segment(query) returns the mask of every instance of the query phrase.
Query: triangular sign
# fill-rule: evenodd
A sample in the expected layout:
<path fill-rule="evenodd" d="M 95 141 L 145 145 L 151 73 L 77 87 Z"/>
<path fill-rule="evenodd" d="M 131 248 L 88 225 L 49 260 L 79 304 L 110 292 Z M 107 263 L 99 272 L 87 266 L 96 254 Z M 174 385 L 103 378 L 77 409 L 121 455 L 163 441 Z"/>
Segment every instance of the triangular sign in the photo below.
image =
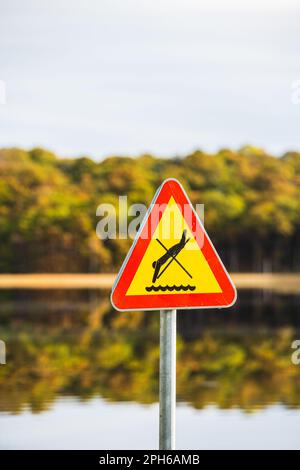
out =
<path fill-rule="evenodd" d="M 236 290 L 225 268 L 184 190 L 178 181 L 169 178 L 158 189 L 131 248 L 123 264 L 112 289 L 111 300 L 113 306 L 118 310 L 158 310 L 162 309 L 228 307 L 234 304 L 236 297 Z"/>

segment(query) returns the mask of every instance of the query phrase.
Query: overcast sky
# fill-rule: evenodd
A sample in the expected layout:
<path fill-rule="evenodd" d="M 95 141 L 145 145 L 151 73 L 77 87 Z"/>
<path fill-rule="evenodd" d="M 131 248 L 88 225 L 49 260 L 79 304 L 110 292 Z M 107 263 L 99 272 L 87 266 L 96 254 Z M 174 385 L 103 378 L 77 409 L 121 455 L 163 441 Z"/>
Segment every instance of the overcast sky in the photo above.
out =
<path fill-rule="evenodd" d="M 292 82 L 300 79 L 300 1 L 282 0 L 218 0 L 0 0 L 0 79 L 6 83 L 6 104 L 0 104 L 0 146 L 43 146 L 65 156 L 88 154 L 96 158 L 112 154 L 137 154 L 149 152 L 164 156 L 184 154 L 198 148 L 213 152 L 221 147 L 239 147 L 247 143 L 263 147 L 277 155 L 289 149 L 300 149 L 300 104 L 292 104 Z"/>

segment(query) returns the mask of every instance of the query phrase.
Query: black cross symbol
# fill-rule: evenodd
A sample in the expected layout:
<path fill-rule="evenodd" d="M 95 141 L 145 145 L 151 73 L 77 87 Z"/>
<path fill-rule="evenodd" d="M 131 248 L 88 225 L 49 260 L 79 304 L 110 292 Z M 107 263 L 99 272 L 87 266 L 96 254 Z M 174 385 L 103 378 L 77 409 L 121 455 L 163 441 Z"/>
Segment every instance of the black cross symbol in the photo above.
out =
<path fill-rule="evenodd" d="M 161 276 L 163 274 L 173 261 L 175 261 L 184 271 L 191 279 L 192 277 L 192 276 L 187 270 L 179 261 L 177 258 L 177 257 L 181 250 L 177 253 L 174 255 L 172 255 L 163 243 L 158 239 L 156 239 L 157 241 L 165 250 L 170 255 L 171 259 L 161 272 L 157 277 L 156 279 L 159 279 Z M 182 247 L 182 250 L 184 247 L 190 239 L 187 239 Z"/>

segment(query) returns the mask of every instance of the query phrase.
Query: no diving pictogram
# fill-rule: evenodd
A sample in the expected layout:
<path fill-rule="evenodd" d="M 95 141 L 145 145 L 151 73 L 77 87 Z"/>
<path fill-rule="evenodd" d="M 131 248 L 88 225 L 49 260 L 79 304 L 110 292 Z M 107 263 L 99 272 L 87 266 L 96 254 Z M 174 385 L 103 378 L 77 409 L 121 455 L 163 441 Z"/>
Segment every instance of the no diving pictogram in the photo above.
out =
<path fill-rule="evenodd" d="M 190 278 L 192 279 L 192 275 L 188 271 L 177 258 L 179 254 L 184 248 L 190 239 L 186 237 L 187 231 L 183 230 L 182 236 L 180 242 L 175 244 L 169 248 L 167 248 L 162 241 L 157 238 L 156 240 L 161 246 L 165 250 L 165 254 L 152 263 L 152 265 L 154 272 L 151 286 L 146 286 L 145 288 L 148 292 L 161 290 L 162 291 L 174 291 L 172 290 L 179 291 L 181 290 L 186 291 L 188 290 L 193 291 L 195 288 L 195 286 L 187 285 L 185 286 L 181 284 L 172 286 L 166 285 L 155 285 L 156 280 L 160 279 L 160 278 L 167 270 L 170 267 L 171 263 L 175 261 L 186 274 Z"/>

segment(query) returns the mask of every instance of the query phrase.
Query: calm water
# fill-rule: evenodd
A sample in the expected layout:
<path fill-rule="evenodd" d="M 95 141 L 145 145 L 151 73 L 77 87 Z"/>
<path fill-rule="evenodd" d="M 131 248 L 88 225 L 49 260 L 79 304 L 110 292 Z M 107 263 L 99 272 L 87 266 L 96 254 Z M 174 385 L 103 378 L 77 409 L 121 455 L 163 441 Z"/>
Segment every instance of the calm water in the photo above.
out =
<path fill-rule="evenodd" d="M 72 448 L 112 449 L 157 448 L 158 438 L 158 406 L 159 314 L 155 312 L 116 313 L 111 308 L 107 292 L 83 291 L 1 291 L 0 296 L 0 339 L 5 340 L 7 348 L 7 365 L 0 365 L 0 447 L 5 449 Z M 300 296 L 284 296 L 265 291 L 239 291 L 239 303 L 231 309 L 222 310 L 178 312 L 177 413 L 177 447 L 190 449 L 245 448 L 300 448 L 299 428 L 300 418 L 300 367 L 291 363 L 291 344 L 294 339 L 300 339 Z"/>

